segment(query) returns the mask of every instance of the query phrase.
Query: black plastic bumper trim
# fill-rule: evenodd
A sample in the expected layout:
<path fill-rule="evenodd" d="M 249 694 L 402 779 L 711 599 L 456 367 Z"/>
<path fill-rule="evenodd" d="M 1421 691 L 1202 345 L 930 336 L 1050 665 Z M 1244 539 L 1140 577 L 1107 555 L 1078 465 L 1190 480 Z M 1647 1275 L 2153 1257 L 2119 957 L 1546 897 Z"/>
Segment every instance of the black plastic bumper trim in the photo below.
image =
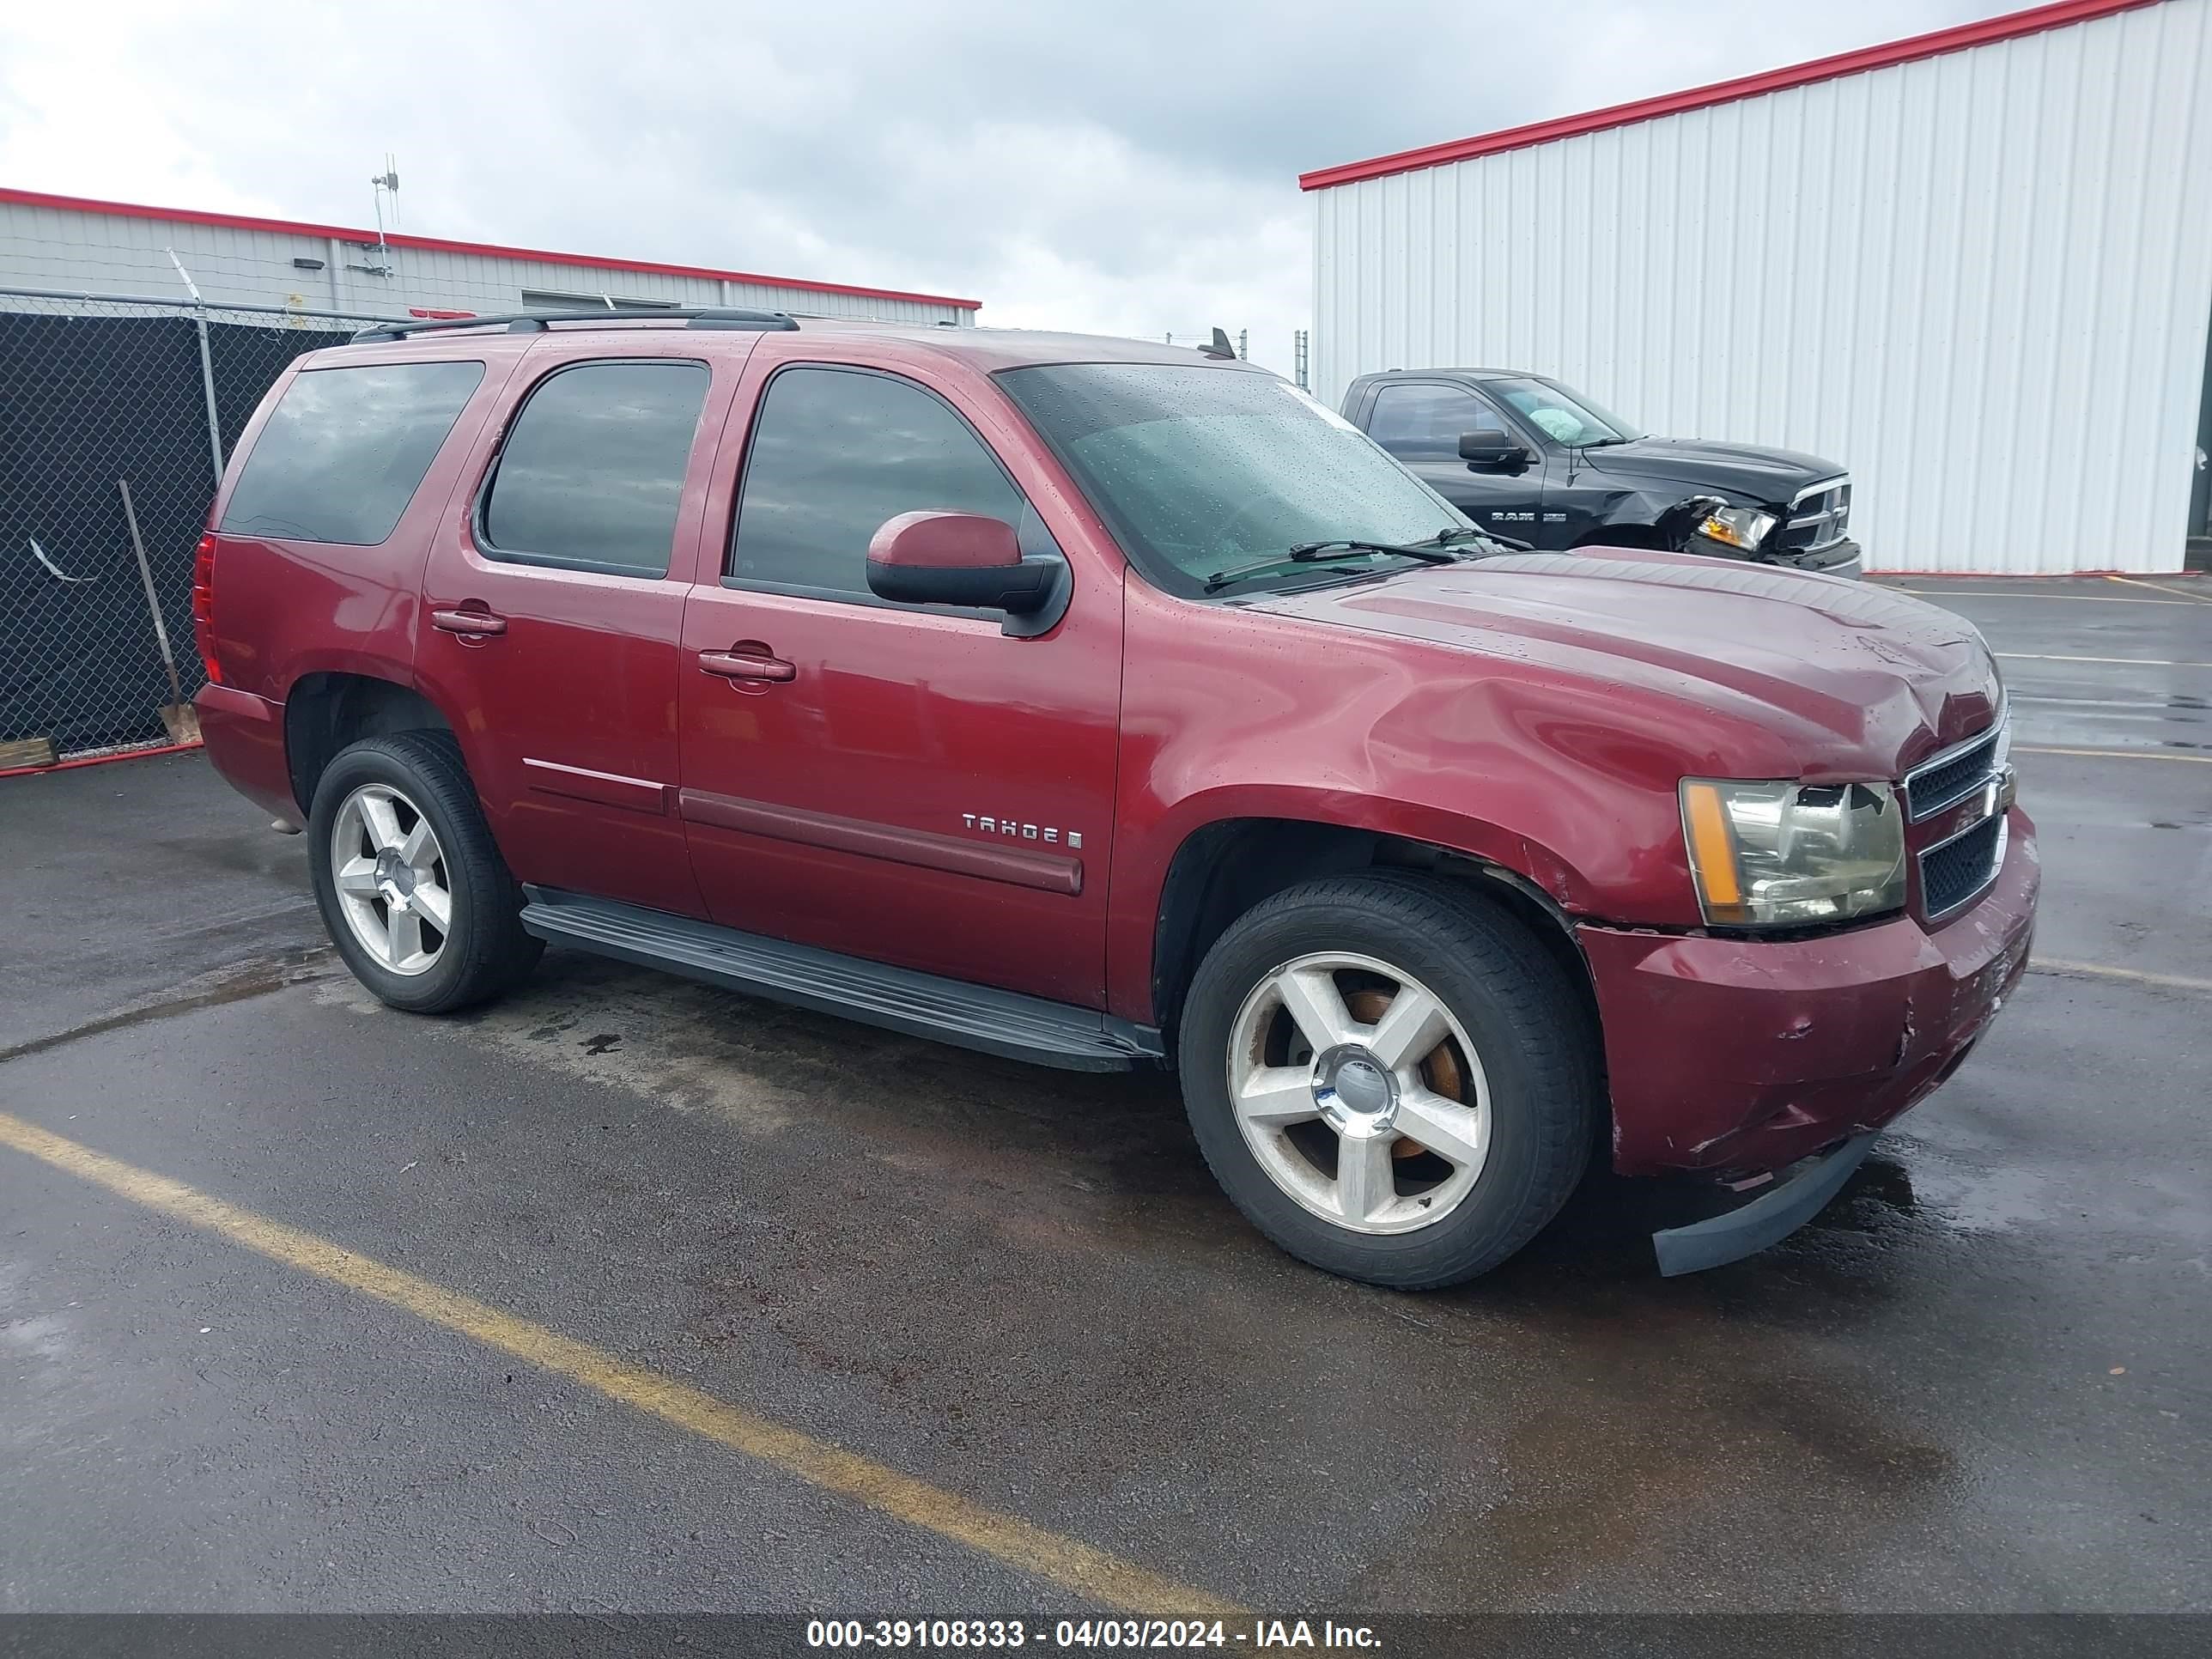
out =
<path fill-rule="evenodd" d="M 1878 1134 L 1868 1131 L 1821 1157 L 1802 1160 L 1770 1190 L 1736 1209 L 1698 1223 L 1653 1234 L 1653 1242 L 1661 1275 L 1674 1278 L 1736 1261 L 1776 1243 L 1814 1216 L 1836 1194 L 1868 1155 Z"/>

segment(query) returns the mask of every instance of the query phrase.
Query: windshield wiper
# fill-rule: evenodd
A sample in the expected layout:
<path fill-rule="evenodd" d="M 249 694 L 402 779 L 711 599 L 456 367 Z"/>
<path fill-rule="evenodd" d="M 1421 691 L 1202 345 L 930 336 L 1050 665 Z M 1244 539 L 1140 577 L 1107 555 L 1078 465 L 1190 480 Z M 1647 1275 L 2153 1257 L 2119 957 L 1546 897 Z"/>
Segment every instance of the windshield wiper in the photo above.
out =
<path fill-rule="evenodd" d="M 1444 553 L 1438 545 L 1397 544 L 1354 539 L 1334 539 L 1301 544 L 1289 550 L 1289 557 L 1302 562 L 1361 552 L 1404 555 L 1431 563 L 1457 562 L 1455 556 Z"/>
<path fill-rule="evenodd" d="M 1513 551 L 1536 551 L 1534 544 L 1477 526 L 1449 526 L 1420 545 L 1446 547 L 1458 544 L 1471 539 L 1486 541 L 1498 547 Z"/>
<path fill-rule="evenodd" d="M 1401 556 L 1434 564 L 1456 563 L 1460 557 L 1438 547 L 1408 546 L 1353 539 L 1310 541 L 1292 546 L 1283 555 L 1214 574 L 1206 580 L 1202 589 L 1210 594 L 1249 577 L 1278 571 L 1282 565 L 1328 562 L 1376 554 Z"/>

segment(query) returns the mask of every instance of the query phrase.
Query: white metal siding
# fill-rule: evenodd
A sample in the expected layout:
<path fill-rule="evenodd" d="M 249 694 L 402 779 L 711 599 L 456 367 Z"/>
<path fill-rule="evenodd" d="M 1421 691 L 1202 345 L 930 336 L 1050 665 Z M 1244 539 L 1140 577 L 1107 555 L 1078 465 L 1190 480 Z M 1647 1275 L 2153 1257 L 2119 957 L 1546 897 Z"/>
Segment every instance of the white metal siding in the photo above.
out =
<path fill-rule="evenodd" d="M 915 324 L 973 324 L 972 309 L 823 290 L 799 284 L 768 284 L 400 246 L 388 250 L 389 276 L 363 268 L 382 264 L 374 244 L 293 232 L 255 229 L 0 202 L 0 286 L 186 298 L 166 249 L 174 247 L 207 302 L 289 306 L 401 317 L 411 307 L 495 312 L 520 310 L 523 289 L 670 301 L 696 306 L 737 306 Z M 296 257 L 323 260 L 321 270 L 300 270 L 290 263 Z"/>
<path fill-rule="evenodd" d="M 2093 21 L 1551 143 L 1316 191 L 1315 392 L 1334 404 L 1355 374 L 1395 368 L 1504 365 L 1553 374 L 1656 434 L 1760 442 L 1808 451 L 1848 466 L 1856 481 L 1853 526 L 1874 568 L 1984 572 L 2180 568 L 2212 312 L 2212 0 L 2167 1 Z"/>

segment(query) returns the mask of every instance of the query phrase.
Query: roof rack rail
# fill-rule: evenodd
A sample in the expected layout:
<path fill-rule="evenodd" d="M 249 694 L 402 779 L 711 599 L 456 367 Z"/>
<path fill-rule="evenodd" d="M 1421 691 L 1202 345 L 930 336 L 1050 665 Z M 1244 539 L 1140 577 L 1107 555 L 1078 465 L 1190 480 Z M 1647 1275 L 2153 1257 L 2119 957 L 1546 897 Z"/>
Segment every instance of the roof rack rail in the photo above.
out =
<path fill-rule="evenodd" d="M 481 315 L 379 323 L 356 331 L 351 341 L 356 343 L 396 340 L 426 332 L 494 328 L 508 332 L 543 332 L 554 323 L 650 323 L 681 320 L 686 327 L 703 330 L 795 331 L 799 324 L 787 313 L 729 307 L 658 307 L 631 310 L 587 310 Z"/>

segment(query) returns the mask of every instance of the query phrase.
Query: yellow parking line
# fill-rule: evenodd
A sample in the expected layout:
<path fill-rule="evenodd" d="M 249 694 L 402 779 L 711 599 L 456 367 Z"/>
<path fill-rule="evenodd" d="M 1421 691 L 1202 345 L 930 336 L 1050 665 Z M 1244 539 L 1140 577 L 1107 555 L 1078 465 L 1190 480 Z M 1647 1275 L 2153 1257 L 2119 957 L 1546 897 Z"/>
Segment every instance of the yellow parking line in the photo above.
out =
<path fill-rule="evenodd" d="M 0 1143 L 133 1201 L 456 1332 L 822 1488 L 951 1540 L 1085 1598 L 1139 1613 L 1227 1619 L 1245 1617 L 1240 1607 L 1088 1546 L 981 1505 L 702 1392 L 313 1235 L 240 1208 L 163 1176 L 122 1162 L 1 1112 Z"/>
<path fill-rule="evenodd" d="M 2039 957 L 2031 961 L 2031 970 L 2061 975 L 2081 975 L 2107 978 L 2212 994 L 2212 980 Z"/>
<path fill-rule="evenodd" d="M 2087 757 L 2136 759 L 2212 764 L 2212 755 L 2183 754 L 2144 750 L 2063 747 L 2014 744 L 2011 752 L 2082 757 Z"/>
<path fill-rule="evenodd" d="M 2212 595 L 2200 594 L 2185 589 L 2168 586 L 2163 583 L 2115 574 L 2108 574 L 2105 579 L 2108 580 L 2150 588 L 2163 592 L 2175 594 L 2196 603 L 2212 604 Z"/>

